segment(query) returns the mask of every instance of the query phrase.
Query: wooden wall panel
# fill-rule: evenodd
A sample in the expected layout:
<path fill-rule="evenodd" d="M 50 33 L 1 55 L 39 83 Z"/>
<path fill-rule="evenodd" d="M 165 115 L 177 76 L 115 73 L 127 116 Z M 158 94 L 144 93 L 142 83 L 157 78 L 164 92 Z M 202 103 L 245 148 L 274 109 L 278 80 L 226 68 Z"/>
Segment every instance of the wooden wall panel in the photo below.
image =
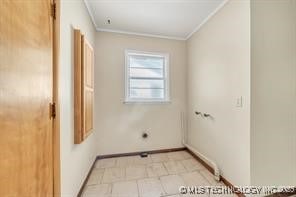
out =
<path fill-rule="evenodd" d="M 93 76 L 94 68 L 94 54 L 93 49 L 85 37 L 85 36 L 80 33 L 80 30 L 74 30 L 74 43 L 75 41 L 74 48 L 75 46 L 74 52 L 75 60 L 74 58 L 75 66 L 75 80 L 74 84 L 75 88 L 74 94 L 75 94 L 75 127 L 75 137 L 74 142 L 77 144 L 81 143 L 91 132 L 93 128 L 93 112 L 94 80 L 94 74 Z"/>
<path fill-rule="evenodd" d="M 82 36 L 83 54 L 83 66 L 82 64 L 83 70 L 83 78 L 84 84 L 83 88 L 84 96 L 83 108 L 84 116 L 83 123 L 84 129 L 83 127 L 84 132 L 83 135 L 85 139 L 91 132 L 93 128 L 93 94 L 94 90 L 93 79 L 93 71 L 94 63 L 93 59 L 94 59 L 93 49 L 89 43 L 84 36 Z"/>
<path fill-rule="evenodd" d="M 80 31 L 81 30 L 74 30 L 74 132 L 74 143 L 77 144 L 81 143 L 82 139 L 82 88 L 82 70 L 81 57 L 82 51 L 81 47 L 82 37 Z"/>
<path fill-rule="evenodd" d="M 85 93 L 85 106 L 84 110 L 85 116 L 85 122 L 84 127 L 85 125 L 84 131 L 84 135 L 85 137 L 89 135 L 93 128 L 93 91 L 89 90 L 86 90 Z"/>
<path fill-rule="evenodd" d="M 85 68 L 85 85 L 91 88 L 93 88 L 93 50 L 90 44 L 84 39 L 84 52 L 85 64 L 84 62 Z"/>

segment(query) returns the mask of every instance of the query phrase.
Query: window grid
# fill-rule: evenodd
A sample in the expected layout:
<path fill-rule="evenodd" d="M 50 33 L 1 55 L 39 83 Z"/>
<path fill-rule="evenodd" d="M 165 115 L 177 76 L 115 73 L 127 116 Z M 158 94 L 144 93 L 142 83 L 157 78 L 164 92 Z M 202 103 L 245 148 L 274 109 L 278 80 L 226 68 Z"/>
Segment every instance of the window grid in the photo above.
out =
<path fill-rule="evenodd" d="M 166 54 L 155 54 L 143 52 L 134 52 L 126 51 L 126 88 L 125 93 L 126 91 L 125 101 L 128 102 L 165 102 L 169 101 L 168 86 L 168 55 Z M 162 62 L 161 67 L 149 66 L 145 65 L 141 66 L 135 66 L 131 65 L 131 58 L 135 58 L 139 57 L 145 59 L 153 58 L 157 59 L 162 59 Z M 149 75 L 144 77 L 142 76 L 131 76 L 131 71 L 132 69 L 155 70 L 160 70 L 162 71 L 162 75 L 161 77 L 149 76 Z M 143 85 L 133 86 L 131 86 L 131 81 L 133 80 L 162 81 L 162 83 L 161 87 L 154 87 L 150 83 L 150 87 L 143 87 Z M 156 95 L 153 96 L 151 91 L 150 92 L 150 97 L 144 97 L 132 95 L 132 90 L 154 90 L 159 90 L 158 94 L 160 94 L 160 97 L 154 96 Z"/>

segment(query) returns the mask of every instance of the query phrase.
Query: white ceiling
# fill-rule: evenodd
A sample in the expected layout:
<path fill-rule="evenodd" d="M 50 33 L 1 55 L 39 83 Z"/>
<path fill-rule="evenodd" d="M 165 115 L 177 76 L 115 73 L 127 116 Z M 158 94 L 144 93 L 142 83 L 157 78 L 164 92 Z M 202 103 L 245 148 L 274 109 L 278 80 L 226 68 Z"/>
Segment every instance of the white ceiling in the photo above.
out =
<path fill-rule="evenodd" d="M 84 0 L 93 21 L 98 31 L 106 31 L 142 35 L 168 38 L 185 40 L 202 25 L 219 9 L 225 4 L 226 0 Z M 112 22 L 108 25 L 108 18 Z"/>

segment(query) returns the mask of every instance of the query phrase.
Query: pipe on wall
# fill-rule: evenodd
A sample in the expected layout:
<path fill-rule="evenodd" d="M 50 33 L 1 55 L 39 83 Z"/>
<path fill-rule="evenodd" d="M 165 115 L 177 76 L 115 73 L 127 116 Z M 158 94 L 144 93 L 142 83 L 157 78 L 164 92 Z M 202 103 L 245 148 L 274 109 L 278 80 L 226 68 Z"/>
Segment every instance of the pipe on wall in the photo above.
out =
<path fill-rule="evenodd" d="M 221 177 L 220 171 L 217 164 L 213 161 L 207 157 L 203 154 L 199 152 L 196 148 L 190 145 L 186 142 L 187 136 L 187 132 L 185 132 L 186 130 L 184 121 L 185 117 L 183 112 L 181 112 L 181 121 L 182 139 L 182 144 L 196 155 L 206 163 L 214 169 L 214 176 L 215 180 L 220 181 Z"/>

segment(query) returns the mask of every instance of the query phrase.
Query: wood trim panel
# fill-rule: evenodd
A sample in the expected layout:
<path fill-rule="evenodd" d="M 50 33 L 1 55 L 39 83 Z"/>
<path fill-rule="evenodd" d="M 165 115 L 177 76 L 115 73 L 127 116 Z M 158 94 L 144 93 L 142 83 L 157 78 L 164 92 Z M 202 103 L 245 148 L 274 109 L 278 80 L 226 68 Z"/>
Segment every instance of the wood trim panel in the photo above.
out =
<path fill-rule="evenodd" d="M 82 130 L 83 128 L 82 136 L 83 140 L 87 138 L 92 131 L 93 129 L 93 116 L 94 84 L 94 80 L 93 82 L 94 75 L 93 70 L 94 72 L 94 52 L 92 47 L 86 38 L 82 34 L 82 56 L 81 54 L 82 60 L 81 59 L 82 65 L 82 74 L 81 72 L 82 78 L 82 91 L 83 95 L 82 96 L 82 111 L 83 115 L 82 120 Z"/>
<path fill-rule="evenodd" d="M 85 87 L 84 83 L 85 79 L 85 53 L 84 55 L 85 49 L 85 39 L 84 35 L 81 34 L 81 69 L 81 81 L 79 85 L 81 89 L 81 101 L 80 105 L 81 109 L 81 132 L 80 130 L 81 139 L 80 144 L 85 138 L 85 103 L 85 95 L 84 97 L 85 91 Z M 76 87 L 75 88 L 76 90 Z"/>
<path fill-rule="evenodd" d="M 53 122 L 53 169 L 53 191 L 54 197 L 60 197 L 61 195 L 61 190 L 60 163 L 60 119 L 59 96 L 59 71 L 58 73 L 59 68 L 60 48 L 59 49 L 60 43 L 60 33 L 59 35 L 60 29 L 60 0 L 52 0 L 55 5 L 55 19 L 53 22 L 53 102 L 55 103 L 56 109 L 56 116 Z"/>
<path fill-rule="evenodd" d="M 94 91 L 94 72 L 94 52 L 92 47 L 85 37 L 85 36 L 81 34 L 80 30 L 76 29 L 74 31 L 74 128 L 75 132 L 74 137 L 74 144 L 79 144 L 80 143 L 89 136 L 93 129 L 93 113 Z"/>
<path fill-rule="evenodd" d="M 83 92 L 82 87 L 81 85 L 83 80 L 82 75 L 82 64 L 81 66 L 82 60 L 82 36 L 80 30 L 76 29 L 74 29 L 74 96 L 74 131 L 75 129 L 74 136 L 74 143 L 77 144 L 81 143 L 82 139 L 82 134 L 81 136 L 83 125 L 83 120 L 82 113 L 83 111 L 81 103 L 83 102 Z"/>

